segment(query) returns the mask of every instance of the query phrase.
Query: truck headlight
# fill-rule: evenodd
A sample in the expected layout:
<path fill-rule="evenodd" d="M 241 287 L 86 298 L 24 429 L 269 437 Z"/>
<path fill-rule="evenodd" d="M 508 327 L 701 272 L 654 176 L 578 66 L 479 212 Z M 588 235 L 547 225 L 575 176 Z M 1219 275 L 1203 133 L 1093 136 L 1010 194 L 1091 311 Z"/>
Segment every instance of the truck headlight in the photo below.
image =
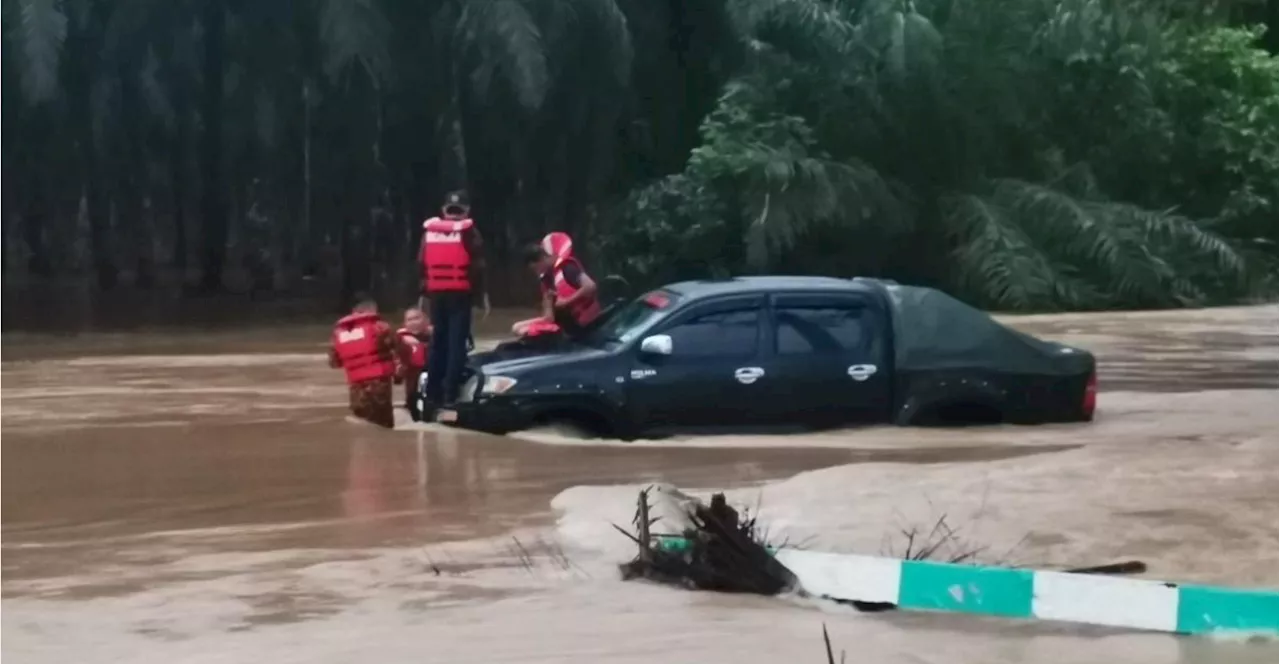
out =
<path fill-rule="evenodd" d="M 499 395 L 509 390 L 517 384 L 517 379 L 505 376 L 486 376 L 480 393 L 488 395 Z"/>

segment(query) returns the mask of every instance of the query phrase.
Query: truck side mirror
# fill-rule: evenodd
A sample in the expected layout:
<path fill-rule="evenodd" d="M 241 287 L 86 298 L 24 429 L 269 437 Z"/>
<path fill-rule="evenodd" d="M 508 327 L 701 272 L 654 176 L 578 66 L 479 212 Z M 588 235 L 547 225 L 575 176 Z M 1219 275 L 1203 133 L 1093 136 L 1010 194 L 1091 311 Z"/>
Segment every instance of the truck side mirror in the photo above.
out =
<path fill-rule="evenodd" d="M 640 348 L 640 352 L 647 354 L 668 356 L 672 354 L 673 348 L 672 338 L 669 335 L 661 334 L 646 337 L 641 341 Z"/>

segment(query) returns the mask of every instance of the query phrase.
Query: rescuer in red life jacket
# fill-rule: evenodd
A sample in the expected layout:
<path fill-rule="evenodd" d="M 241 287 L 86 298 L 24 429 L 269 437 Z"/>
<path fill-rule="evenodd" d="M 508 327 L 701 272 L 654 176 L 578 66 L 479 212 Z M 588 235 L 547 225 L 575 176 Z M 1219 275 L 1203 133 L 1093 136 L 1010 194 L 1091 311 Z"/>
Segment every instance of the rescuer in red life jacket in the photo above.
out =
<path fill-rule="evenodd" d="M 330 367 L 343 369 L 348 383 L 351 411 L 357 417 L 386 428 L 394 428 L 394 418 L 392 402 L 392 381 L 396 371 L 394 355 L 395 340 L 390 328 L 379 316 L 376 303 L 370 298 L 361 296 L 350 314 L 338 321 L 332 333 L 329 359 Z"/>
<path fill-rule="evenodd" d="M 426 405 L 433 416 L 436 407 L 456 401 L 462 370 L 465 366 L 468 340 L 471 335 L 473 292 L 480 291 L 486 318 L 490 309 L 488 295 L 484 287 L 484 261 L 482 253 L 483 242 L 479 231 L 469 213 L 469 207 L 464 192 L 454 192 L 448 196 L 440 217 L 434 217 L 424 222 L 424 232 L 419 254 L 423 273 L 423 291 L 430 303 L 430 318 L 434 340 L 430 347 Z"/>
<path fill-rule="evenodd" d="M 539 334 L 559 331 L 571 338 L 579 337 L 602 313 L 597 296 L 598 287 L 573 255 L 571 238 L 561 231 L 548 234 L 539 244 L 530 247 L 526 253 L 526 260 L 531 269 L 538 275 L 542 292 L 542 315 L 537 318 L 519 322 L 513 326 L 513 333 L 519 336 L 535 336 Z"/>
<path fill-rule="evenodd" d="M 414 307 L 406 310 L 404 316 L 404 325 L 396 331 L 397 344 L 398 372 L 397 381 L 403 382 L 405 389 L 405 406 L 412 420 L 416 422 L 422 420 L 421 397 L 419 390 L 420 376 L 427 367 L 431 330 L 421 309 Z"/>

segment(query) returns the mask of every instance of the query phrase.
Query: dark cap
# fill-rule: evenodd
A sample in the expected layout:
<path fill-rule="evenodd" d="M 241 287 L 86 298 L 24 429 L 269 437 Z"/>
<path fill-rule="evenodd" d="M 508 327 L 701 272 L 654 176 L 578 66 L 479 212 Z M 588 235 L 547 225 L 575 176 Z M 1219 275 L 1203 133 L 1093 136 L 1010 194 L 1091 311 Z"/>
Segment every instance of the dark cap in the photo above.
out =
<path fill-rule="evenodd" d="M 449 193 L 446 195 L 444 205 L 447 207 L 456 207 L 469 208 L 469 198 L 465 190 L 458 190 Z"/>
<path fill-rule="evenodd" d="M 464 190 L 457 190 L 446 195 L 444 204 L 441 209 L 446 218 L 461 218 L 469 215 L 469 198 Z"/>

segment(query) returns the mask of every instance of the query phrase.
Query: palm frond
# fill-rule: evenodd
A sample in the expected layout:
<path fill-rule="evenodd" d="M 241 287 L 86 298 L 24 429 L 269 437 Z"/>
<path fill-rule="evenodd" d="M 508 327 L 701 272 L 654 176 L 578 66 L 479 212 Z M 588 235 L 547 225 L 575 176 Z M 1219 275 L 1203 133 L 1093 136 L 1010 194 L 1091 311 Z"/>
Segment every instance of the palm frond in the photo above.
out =
<path fill-rule="evenodd" d="M 969 291 L 986 299 L 987 303 L 1000 308 L 1019 309 L 1032 309 L 1050 306 L 1062 297 L 1057 285 L 1066 282 L 1040 247 L 1014 221 L 1010 212 L 996 200 L 971 194 L 947 196 L 942 202 L 943 213 L 957 238 L 957 246 L 952 255 L 958 269 L 960 282 Z"/>
<path fill-rule="evenodd" d="M 1210 283 L 1244 284 L 1248 274 L 1245 258 L 1225 240 L 1201 228 L 1194 221 L 1166 212 L 1147 210 L 1124 203 L 1080 199 L 1048 186 L 1014 180 L 998 180 L 989 199 L 1005 212 L 1004 219 L 1026 236 L 1028 246 L 1039 247 L 1051 263 L 1067 267 L 1097 295 L 1059 298 L 1062 305 L 1091 306 L 1121 303 L 1162 306 L 1203 302 Z M 1067 270 L 1060 267 L 1055 271 L 1061 278 Z M 1214 266 L 1206 273 L 1204 265 Z"/>
<path fill-rule="evenodd" d="M 154 49 L 148 48 L 145 63 L 139 74 L 139 87 L 147 106 L 153 115 L 158 118 L 166 130 L 171 130 L 176 119 L 176 114 L 167 89 L 161 81 L 161 66 Z"/>
<path fill-rule="evenodd" d="M 1156 54 L 1162 46 L 1162 23 L 1157 12 L 1142 7 L 1141 3 L 1120 4 L 1103 0 L 1064 0 L 1048 5 L 1049 13 L 1039 24 L 1034 45 L 1064 62 L 1075 63 L 1100 60 L 1119 49 L 1141 45 L 1141 51 L 1148 56 Z"/>
<path fill-rule="evenodd" d="M 757 160 L 744 182 L 744 215 L 753 220 L 746 232 L 747 261 L 753 267 L 764 268 L 775 258 L 793 246 L 798 239 L 822 226 L 867 230 L 873 222 L 880 232 L 903 233 L 911 229 L 912 218 L 889 184 L 877 171 L 863 163 L 855 161 L 844 163 L 804 154 L 795 150 L 768 150 L 759 145 L 755 152 Z"/>
<path fill-rule="evenodd" d="M 1247 276 L 1248 267 L 1242 254 L 1219 236 L 1205 230 L 1195 221 L 1174 214 L 1170 211 L 1160 212 L 1145 210 L 1136 206 L 1112 202 L 1108 207 L 1110 213 L 1130 224 L 1140 228 L 1144 239 L 1158 247 L 1170 247 L 1176 250 L 1186 250 L 1199 254 L 1210 261 L 1224 277 L 1243 279 Z"/>
<path fill-rule="evenodd" d="M 698 180 L 718 183 L 731 192 L 741 208 L 742 218 L 753 220 L 746 229 L 747 262 L 760 269 L 795 244 L 798 238 L 822 225 L 866 229 L 874 218 L 879 232 L 902 232 L 910 229 L 912 218 L 907 205 L 900 199 L 890 182 L 861 160 L 850 158 L 837 159 L 819 150 L 812 130 L 803 118 L 776 112 L 775 91 L 760 86 L 757 80 L 739 79 L 727 84 L 714 112 L 702 123 L 703 144 L 692 153 L 687 171 Z"/>
<path fill-rule="evenodd" d="M 839 69 L 839 64 L 850 49 L 859 47 L 857 23 L 839 5 L 821 0 L 735 0 L 727 5 L 730 23 L 735 26 L 737 34 L 747 43 L 749 50 L 757 53 L 771 51 L 782 53 L 802 61 L 827 61 Z"/>
<path fill-rule="evenodd" d="M 1165 284 L 1174 276 L 1168 265 L 1150 252 L 1135 228 L 1114 215 L 1114 209 L 1108 204 L 1082 201 L 1053 188 L 1016 180 L 1000 180 L 995 183 L 995 196 L 1029 235 L 1036 238 L 1062 260 L 1092 267 L 1114 292 L 1134 299 L 1156 302 L 1169 298 Z"/>
<path fill-rule="evenodd" d="M 586 28 L 598 43 L 607 45 L 608 49 L 606 62 L 615 84 L 625 86 L 630 82 L 634 51 L 627 18 L 615 0 L 579 0 L 585 5 L 583 13 L 591 19 Z"/>
<path fill-rule="evenodd" d="M 838 5 L 820 0 L 731 0 L 727 7 L 730 19 L 740 35 L 752 36 L 763 26 L 789 26 L 820 39 L 824 39 L 834 44 L 848 43 L 856 33 L 856 25 Z"/>
<path fill-rule="evenodd" d="M 17 37 L 20 42 L 19 52 L 21 59 L 20 75 L 25 95 L 29 103 L 37 104 L 51 99 L 57 91 L 59 62 L 67 28 L 67 18 L 61 9 L 58 0 L 19 0 L 19 10 L 20 24 L 17 31 Z"/>
<path fill-rule="evenodd" d="M 507 79 L 519 104 L 527 110 L 535 110 L 541 106 L 547 94 L 550 81 L 547 55 L 541 31 L 533 15 L 519 0 L 494 0 L 486 3 L 468 3 L 459 21 L 459 29 L 464 41 L 477 47 L 481 54 L 481 64 L 472 75 L 472 81 L 480 94 L 487 97 L 494 73 L 502 73 Z"/>
<path fill-rule="evenodd" d="M 325 50 L 324 71 L 328 77 L 337 78 L 351 63 L 359 63 L 376 87 L 384 79 L 389 69 L 389 57 L 386 46 L 390 33 L 390 23 L 372 0 L 325 0 L 320 14 L 320 35 Z"/>
<path fill-rule="evenodd" d="M 900 83 L 909 76 L 933 73 L 936 68 L 943 49 L 943 40 L 941 35 L 929 20 L 920 14 L 913 11 L 904 12 L 896 11 L 888 17 L 886 28 L 888 43 L 884 46 L 883 56 L 887 71 Z"/>

